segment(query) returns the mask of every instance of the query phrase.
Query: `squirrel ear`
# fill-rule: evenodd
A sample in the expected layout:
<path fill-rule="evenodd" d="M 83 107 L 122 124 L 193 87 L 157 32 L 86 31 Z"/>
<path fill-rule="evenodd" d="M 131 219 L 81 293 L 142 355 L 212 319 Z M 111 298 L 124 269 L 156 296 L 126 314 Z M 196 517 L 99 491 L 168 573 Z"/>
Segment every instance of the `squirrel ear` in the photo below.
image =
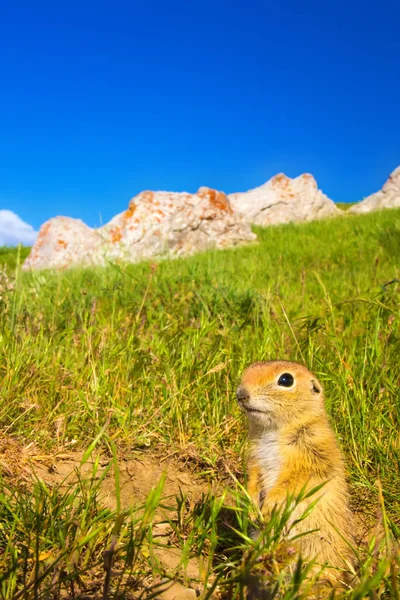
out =
<path fill-rule="evenodd" d="M 312 393 L 317 394 L 318 394 L 322 391 L 321 390 L 318 383 L 313 379 L 311 381 L 311 385 Z"/>

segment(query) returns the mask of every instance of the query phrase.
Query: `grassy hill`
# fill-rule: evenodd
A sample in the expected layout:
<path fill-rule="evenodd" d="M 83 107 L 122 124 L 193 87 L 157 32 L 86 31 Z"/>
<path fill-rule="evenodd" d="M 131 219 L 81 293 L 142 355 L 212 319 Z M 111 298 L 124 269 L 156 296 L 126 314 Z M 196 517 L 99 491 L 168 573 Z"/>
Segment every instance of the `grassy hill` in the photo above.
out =
<path fill-rule="evenodd" d="M 400 516 L 399 502 L 400 418 L 399 375 L 400 210 L 257 230 L 260 243 L 236 249 L 210 252 L 185 259 L 52 274 L 48 272 L 20 273 L 16 250 L 0 249 L 0 338 L 0 469 L 4 476 L 0 512 L 0 598 L 39 597 L 135 597 L 168 578 L 186 587 L 196 579 L 194 562 L 200 554 L 200 597 L 239 598 L 251 572 L 258 571 L 260 553 L 268 581 L 275 581 L 283 598 L 299 598 L 298 586 L 306 575 L 300 570 L 288 583 L 283 576 L 281 516 L 277 515 L 263 550 L 246 538 L 248 510 L 240 484 L 244 482 L 245 422 L 236 404 L 234 391 L 244 367 L 255 360 L 285 358 L 305 363 L 324 384 L 328 412 L 346 459 L 357 527 L 367 530 L 360 534 L 361 578 L 346 598 L 399 598 L 398 551 L 393 545 L 399 538 Z M 145 479 L 151 471 L 160 475 L 165 465 L 170 473 L 148 497 Z M 153 521 L 162 518 L 165 536 L 156 537 Z M 385 539 L 381 550 L 370 535 L 383 530 Z M 76 477 L 66 480 L 68 465 Z M 32 483 L 31 471 L 41 478 Z M 108 504 L 100 499 L 108 492 Z"/>

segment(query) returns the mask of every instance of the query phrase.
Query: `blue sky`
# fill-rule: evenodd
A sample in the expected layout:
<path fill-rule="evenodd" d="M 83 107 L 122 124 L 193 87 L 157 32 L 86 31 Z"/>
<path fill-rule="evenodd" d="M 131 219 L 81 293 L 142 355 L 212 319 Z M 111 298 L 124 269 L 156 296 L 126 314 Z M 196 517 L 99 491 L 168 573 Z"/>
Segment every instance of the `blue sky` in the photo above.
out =
<path fill-rule="evenodd" d="M 116 1 L 2 2 L 0 6 L 0 208 L 15 212 L 36 229 L 50 217 L 60 214 L 81 218 L 93 227 L 125 209 L 130 198 L 146 188 L 193 192 L 203 184 L 229 192 L 243 191 L 261 184 L 281 170 L 290 176 L 311 171 L 323 191 L 336 201 L 355 201 L 379 189 L 400 160 L 400 4 L 396 1 L 252 1 Z"/>

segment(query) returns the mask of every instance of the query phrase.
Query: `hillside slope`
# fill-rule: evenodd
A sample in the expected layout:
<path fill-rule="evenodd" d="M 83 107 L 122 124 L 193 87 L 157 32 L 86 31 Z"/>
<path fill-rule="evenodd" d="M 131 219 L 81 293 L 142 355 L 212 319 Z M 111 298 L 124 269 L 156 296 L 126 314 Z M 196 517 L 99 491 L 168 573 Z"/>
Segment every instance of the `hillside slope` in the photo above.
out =
<path fill-rule="evenodd" d="M 242 456 L 245 442 L 245 422 L 236 404 L 234 391 L 243 368 L 253 361 L 274 358 L 287 358 L 308 364 L 325 386 L 328 411 L 348 465 L 354 510 L 369 522 L 374 520 L 378 503 L 376 481 L 380 479 L 392 533 L 397 536 L 400 517 L 398 497 L 400 448 L 397 437 L 400 427 L 398 358 L 400 347 L 399 281 L 400 277 L 400 209 L 353 217 L 257 230 L 259 245 L 204 253 L 187 259 L 59 273 L 21 273 L 9 268 L 0 281 L 0 352 L 1 436 L 39 456 L 53 456 L 56 465 L 58 456 L 85 449 L 99 436 L 98 445 L 108 457 L 114 451 L 121 461 L 134 458 L 144 461 L 174 456 L 199 477 L 205 474 L 225 486 L 232 484 L 229 473 L 233 473 L 243 482 Z M 57 527 L 49 516 L 49 533 L 42 552 L 58 548 Z M 389 567 L 382 567 L 378 579 L 390 595 L 393 583 Z M 228 543 L 222 535 L 213 565 L 223 563 Z M 2 458 L 10 478 L 24 454 L 17 452 L 12 462 Z M 194 550 L 208 553 L 198 530 Z M 100 560 L 103 538 L 96 538 L 96 561 Z M 195 527 L 190 519 L 178 527 Z M 366 566 L 366 581 L 371 582 L 372 574 Z M 114 519 L 104 514 L 106 528 Z M 3 256 L 15 264 L 13 252 Z"/>

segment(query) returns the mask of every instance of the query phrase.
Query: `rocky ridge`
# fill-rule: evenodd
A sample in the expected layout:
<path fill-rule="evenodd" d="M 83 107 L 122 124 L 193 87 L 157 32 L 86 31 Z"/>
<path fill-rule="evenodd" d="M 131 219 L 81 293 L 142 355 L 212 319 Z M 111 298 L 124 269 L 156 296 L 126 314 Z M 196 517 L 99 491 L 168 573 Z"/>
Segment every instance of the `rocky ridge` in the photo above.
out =
<path fill-rule="evenodd" d="M 261 186 L 242 193 L 235 193 L 228 196 L 234 209 L 243 215 L 248 222 L 263 226 L 292 222 L 308 221 L 337 215 L 341 213 L 333 201 L 328 198 L 318 187 L 314 177 L 307 173 L 293 179 L 289 178 L 285 174 L 281 173 L 276 175 Z"/>
<path fill-rule="evenodd" d="M 117 215 L 106 225 L 97 229 L 90 228 L 80 220 L 63 217 L 56 217 L 48 221 L 41 227 L 37 240 L 24 264 L 23 269 L 55 268 L 60 269 L 76 266 L 104 265 L 110 262 L 136 262 L 146 259 L 186 255 L 212 248 L 223 248 L 254 241 L 256 237 L 249 225 L 240 215 L 233 210 L 227 196 L 223 193 L 202 186 L 196 194 L 145 191 L 132 199 L 127 210 Z"/>
<path fill-rule="evenodd" d="M 196 194 L 146 191 L 131 199 L 127 210 L 117 215 L 105 226 L 95 229 L 89 227 L 80 220 L 66 217 L 56 217 L 46 222 L 41 228 L 37 239 L 23 268 L 28 269 L 56 268 L 62 269 L 74 266 L 104 265 L 110 262 L 137 262 L 143 260 L 190 255 L 196 252 L 214 248 L 225 248 L 254 241 L 257 237 L 251 230 L 251 224 L 266 226 L 283 223 L 314 220 L 344 214 L 319 188 L 313 176 L 307 173 L 292 179 L 280 173 L 259 187 L 243 192 L 226 195 L 222 192 L 202 186 Z M 381 190 L 373 194 L 351 208 L 347 213 L 362 213 L 385 208 L 400 207 L 400 166 L 393 172 Z"/>
<path fill-rule="evenodd" d="M 400 208 L 400 165 L 391 173 L 388 179 L 381 189 L 377 192 L 372 194 L 363 200 L 351 207 L 348 212 L 355 214 L 367 213 L 368 212 L 388 208 Z"/>

